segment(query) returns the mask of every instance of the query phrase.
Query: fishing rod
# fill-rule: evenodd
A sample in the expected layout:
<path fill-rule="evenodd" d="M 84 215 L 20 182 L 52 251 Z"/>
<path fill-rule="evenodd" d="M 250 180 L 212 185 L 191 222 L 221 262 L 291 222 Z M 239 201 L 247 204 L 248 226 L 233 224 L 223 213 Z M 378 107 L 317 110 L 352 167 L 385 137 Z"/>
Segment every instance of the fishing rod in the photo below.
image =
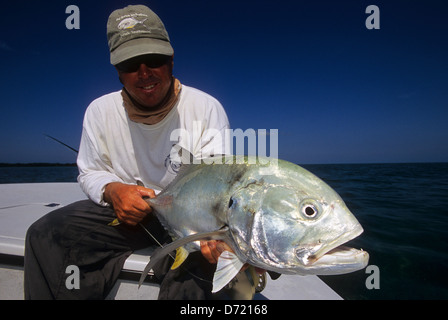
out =
<path fill-rule="evenodd" d="M 70 149 L 76 153 L 78 153 L 78 150 L 72 147 L 57 139 L 49 135 L 45 134 L 43 134 L 47 137 L 61 144 Z"/>

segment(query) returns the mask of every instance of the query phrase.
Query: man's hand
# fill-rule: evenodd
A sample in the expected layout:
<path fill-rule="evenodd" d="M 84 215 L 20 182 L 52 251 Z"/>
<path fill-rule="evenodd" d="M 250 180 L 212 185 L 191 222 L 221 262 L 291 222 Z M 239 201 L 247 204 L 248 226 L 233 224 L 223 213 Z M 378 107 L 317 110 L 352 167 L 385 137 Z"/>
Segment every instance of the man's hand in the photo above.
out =
<path fill-rule="evenodd" d="M 225 242 L 217 240 L 210 240 L 208 241 L 202 241 L 200 242 L 201 250 L 202 253 L 205 258 L 208 262 L 212 264 L 216 264 L 218 261 L 218 259 L 222 252 L 225 251 L 233 252 L 233 251 Z"/>
<path fill-rule="evenodd" d="M 154 198 L 155 194 L 154 190 L 135 185 L 130 185 L 117 182 L 114 182 L 106 185 L 104 193 L 104 201 L 105 201 L 112 205 L 119 221 L 128 225 L 135 226 L 145 218 L 152 210 L 148 203 L 142 198 L 145 197 Z"/>
<path fill-rule="evenodd" d="M 200 241 L 201 252 L 208 262 L 212 264 L 216 264 L 220 255 L 224 251 L 235 252 L 225 242 L 218 240 L 211 240 L 207 241 Z M 255 270 L 258 274 L 262 274 L 266 272 L 266 270 L 256 267 L 255 266 Z M 246 263 L 241 270 L 245 270 L 250 266 Z"/>

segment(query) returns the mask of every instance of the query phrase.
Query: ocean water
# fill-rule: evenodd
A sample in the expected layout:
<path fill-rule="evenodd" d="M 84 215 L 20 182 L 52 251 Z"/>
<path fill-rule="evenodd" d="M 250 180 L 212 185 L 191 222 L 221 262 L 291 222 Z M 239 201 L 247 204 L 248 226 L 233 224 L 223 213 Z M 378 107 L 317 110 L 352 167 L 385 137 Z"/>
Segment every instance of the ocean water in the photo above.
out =
<path fill-rule="evenodd" d="M 363 270 L 344 275 L 319 277 L 346 299 L 448 299 L 448 163 L 428 163 L 426 164 L 348 164 L 326 165 L 303 165 L 309 170 L 319 176 L 338 192 L 364 228 L 364 233 L 350 242 L 350 246 L 362 248 L 370 254 L 369 264 L 378 267 L 371 275 Z M 0 167 L 0 183 L 59 182 L 69 182 L 76 181 L 77 167 L 50 167 Z M 378 288 L 367 289 L 366 282 L 376 284 Z M 370 276 L 376 275 L 373 283 Z"/>
<path fill-rule="evenodd" d="M 350 246 L 362 248 L 370 254 L 369 265 L 377 265 L 379 273 L 379 289 L 368 289 L 366 283 L 372 280 L 364 270 L 345 275 L 320 277 L 345 299 L 448 299 L 448 163 L 427 164 L 386 164 L 310 165 L 305 167 L 323 179 L 339 193 L 364 228 L 363 234 L 350 242 Z"/>
<path fill-rule="evenodd" d="M 0 166 L 0 183 L 4 184 L 7 183 L 30 183 L 53 182 L 77 182 L 78 170 L 76 166 L 14 166 L 8 167 Z"/>

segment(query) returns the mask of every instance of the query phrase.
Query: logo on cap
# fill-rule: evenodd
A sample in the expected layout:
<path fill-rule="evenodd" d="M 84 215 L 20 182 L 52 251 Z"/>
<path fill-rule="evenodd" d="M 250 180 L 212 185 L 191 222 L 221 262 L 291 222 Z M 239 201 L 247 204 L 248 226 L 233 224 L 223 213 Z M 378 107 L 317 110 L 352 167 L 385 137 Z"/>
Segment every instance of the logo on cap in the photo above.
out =
<path fill-rule="evenodd" d="M 131 29 L 135 27 L 136 25 L 140 24 L 149 30 L 149 28 L 143 23 L 149 18 L 147 18 L 143 20 L 138 20 L 134 18 L 126 18 L 117 25 L 118 29 L 122 30 L 127 29 Z"/>

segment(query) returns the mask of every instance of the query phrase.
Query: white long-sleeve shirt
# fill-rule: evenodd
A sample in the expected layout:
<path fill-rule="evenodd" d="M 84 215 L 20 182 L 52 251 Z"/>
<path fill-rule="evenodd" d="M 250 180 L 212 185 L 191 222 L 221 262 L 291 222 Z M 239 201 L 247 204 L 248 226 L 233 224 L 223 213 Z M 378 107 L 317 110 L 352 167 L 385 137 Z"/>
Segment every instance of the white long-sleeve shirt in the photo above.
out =
<path fill-rule="evenodd" d="M 162 121 L 154 125 L 147 125 L 131 121 L 123 105 L 123 100 L 120 91 L 105 95 L 93 101 L 87 108 L 84 119 L 83 129 L 77 162 L 79 170 L 78 181 L 82 189 L 91 200 L 101 205 L 107 205 L 103 200 L 104 189 L 107 184 L 113 182 L 120 182 L 130 184 L 135 184 L 139 181 L 149 188 L 153 189 L 157 192 L 164 188 L 176 176 L 179 164 L 174 161 L 171 153 L 174 144 L 188 150 L 195 158 L 204 158 L 214 154 L 228 154 L 229 140 L 228 132 L 229 124 L 227 116 L 222 106 L 216 99 L 205 93 L 196 89 L 183 85 L 178 102 Z"/>

